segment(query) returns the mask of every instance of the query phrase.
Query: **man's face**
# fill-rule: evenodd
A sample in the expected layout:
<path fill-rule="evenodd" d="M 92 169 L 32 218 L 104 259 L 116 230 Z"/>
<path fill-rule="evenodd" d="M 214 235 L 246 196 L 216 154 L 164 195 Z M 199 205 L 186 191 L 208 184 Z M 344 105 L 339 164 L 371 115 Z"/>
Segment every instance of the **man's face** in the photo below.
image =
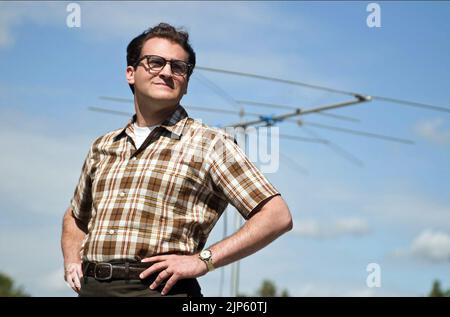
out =
<path fill-rule="evenodd" d="M 178 104 L 182 97 L 187 91 L 188 80 L 186 75 L 177 75 L 173 74 L 170 63 L 168 63 L 159 71 L 154 71 L 149 69 L 146 58 L 135 68 L 127 66 L 127 79 L 129 84 L 134 84 L 135 96 L 146 101 L 159 108 L 168 107 L 172 107 Z M 141 51 L 141 57 L 145 55 L 155 55 L 160 56 L 168 60 L 179 60 L 188 62 L 188 54 L 180 45 L 163 38 L 152 38 L 146 41 Z"/>

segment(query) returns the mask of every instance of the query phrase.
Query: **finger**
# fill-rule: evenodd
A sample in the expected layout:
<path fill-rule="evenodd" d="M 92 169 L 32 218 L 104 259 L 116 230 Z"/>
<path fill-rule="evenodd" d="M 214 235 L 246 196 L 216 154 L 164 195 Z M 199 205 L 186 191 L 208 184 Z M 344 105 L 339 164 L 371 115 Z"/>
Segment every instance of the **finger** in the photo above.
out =
<path fill-rule="evenodd" d="M 161 293 L 161 295 L 165 295 L 168 294 L 171 289 L 175 284 L 178 280 L 178 278 L 176 274 L 173 274 L 166 283 L 164 288 Z"/>
<path fill-rule="evenodd" d="M 81 265 L 77 265 L 77 273 L 79 278 L 81 279 L 83 276 L 82 266 Z"/>
<path fill-rule="evenodd" d="M 142 259 L 141 262 L 160 262 L 166 260 L 167 256 L 163 255 L 161 256 L 155 256 L 147 258 Z"/>
<path fill-rule="evenodd" d="M 71 288 L 72 290 L 76 292 L 76 289 L 74 287 L 73 288 L 69 282 L 66 282 L 67 286 Z"/>
<path fill-rule="evenodd" d="M 67 282 L 70 287 L 75 291 L 76 291 L 76 289 L 71 275 L 68 275 L 67 278 Z"/>
<path fill-rule="evenodd" d="M 79 275 L 74 274 L 73 276 L 74 284 L 76 288 L 77 292 L 81 289 L 81 285 L 80 280 L 78 276 Z"/>
<path fill-rule="evenodd" d="M 66 280 L 70 287 L 73 288 L 74 284 L 73 286 L 73 282 L 71 274 L 67 274 Z"/>
<path fill-rule="evenodd" d="M 151 275 L 155 273 L 163 270 L 167 268 L 167 266 L 168 265 L 159 263 L 153 265 L 149 268 L 144 271 L 140 274 L 140 278 L 143 279 L 144 279 Z"/>
<path fill-rule="evenodd" d="M 154 289 L 158 287 L 161 283 L 163 281 L 167 279 L 171 274 L 165 270 L 159 273 L 157 277 L 154 281 L 150 286 L 150 289 Z"/>

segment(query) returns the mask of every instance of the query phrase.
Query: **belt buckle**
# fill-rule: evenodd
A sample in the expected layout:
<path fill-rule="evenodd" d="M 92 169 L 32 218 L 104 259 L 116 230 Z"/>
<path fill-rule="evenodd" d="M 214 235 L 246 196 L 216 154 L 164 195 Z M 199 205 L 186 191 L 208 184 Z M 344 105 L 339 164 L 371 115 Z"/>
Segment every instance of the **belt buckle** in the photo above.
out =
<path fill-rule="evenodd" d="M 94 272 L 94 278 L 97 280 L 108 280 L 112 278 L 113 268 L 111 263 L 95 263 Z M 101 270 L 102 265 L 103 267 L 107 267 L 109 268 L 109 272 L 108 276 L 104 277 L 101 277 L 97 276 L 97 268 L 100 267 L 99 270 Z"/>

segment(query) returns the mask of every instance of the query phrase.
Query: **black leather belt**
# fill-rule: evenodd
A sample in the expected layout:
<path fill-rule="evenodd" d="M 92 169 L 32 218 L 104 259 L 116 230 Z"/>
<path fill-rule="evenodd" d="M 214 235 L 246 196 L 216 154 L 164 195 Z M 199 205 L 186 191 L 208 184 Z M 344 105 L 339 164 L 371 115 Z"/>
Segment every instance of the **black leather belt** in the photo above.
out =
<path fill-rule="evenodd" d="M 83 262 L 82 267 L 84 276 L 94 277 L 97 280 L 103 281 L 110 280 L 142 280 L 139 276 L 140 274 L 152 265 L 151 263 L 139 262 L 109 263 L 111 262 Z M 155 279 L 160 272 L 156 272 L 145 279 Z"/>

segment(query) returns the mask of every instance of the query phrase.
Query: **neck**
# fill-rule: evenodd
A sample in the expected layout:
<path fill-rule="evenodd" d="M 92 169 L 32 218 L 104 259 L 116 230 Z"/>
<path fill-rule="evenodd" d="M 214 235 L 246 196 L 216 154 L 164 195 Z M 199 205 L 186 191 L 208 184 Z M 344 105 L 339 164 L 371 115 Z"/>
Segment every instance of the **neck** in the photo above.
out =
<path fill-rule="evenodd" d="M 150 102 L 144 102 L 135 96 L 134 100 L 135 102 L 136 120 L 136 124 L 140 127 L 157 125 L 161 123 L 173 114 L 178 105 L 179 104 L 171 105 L 162 105 Z"/>

